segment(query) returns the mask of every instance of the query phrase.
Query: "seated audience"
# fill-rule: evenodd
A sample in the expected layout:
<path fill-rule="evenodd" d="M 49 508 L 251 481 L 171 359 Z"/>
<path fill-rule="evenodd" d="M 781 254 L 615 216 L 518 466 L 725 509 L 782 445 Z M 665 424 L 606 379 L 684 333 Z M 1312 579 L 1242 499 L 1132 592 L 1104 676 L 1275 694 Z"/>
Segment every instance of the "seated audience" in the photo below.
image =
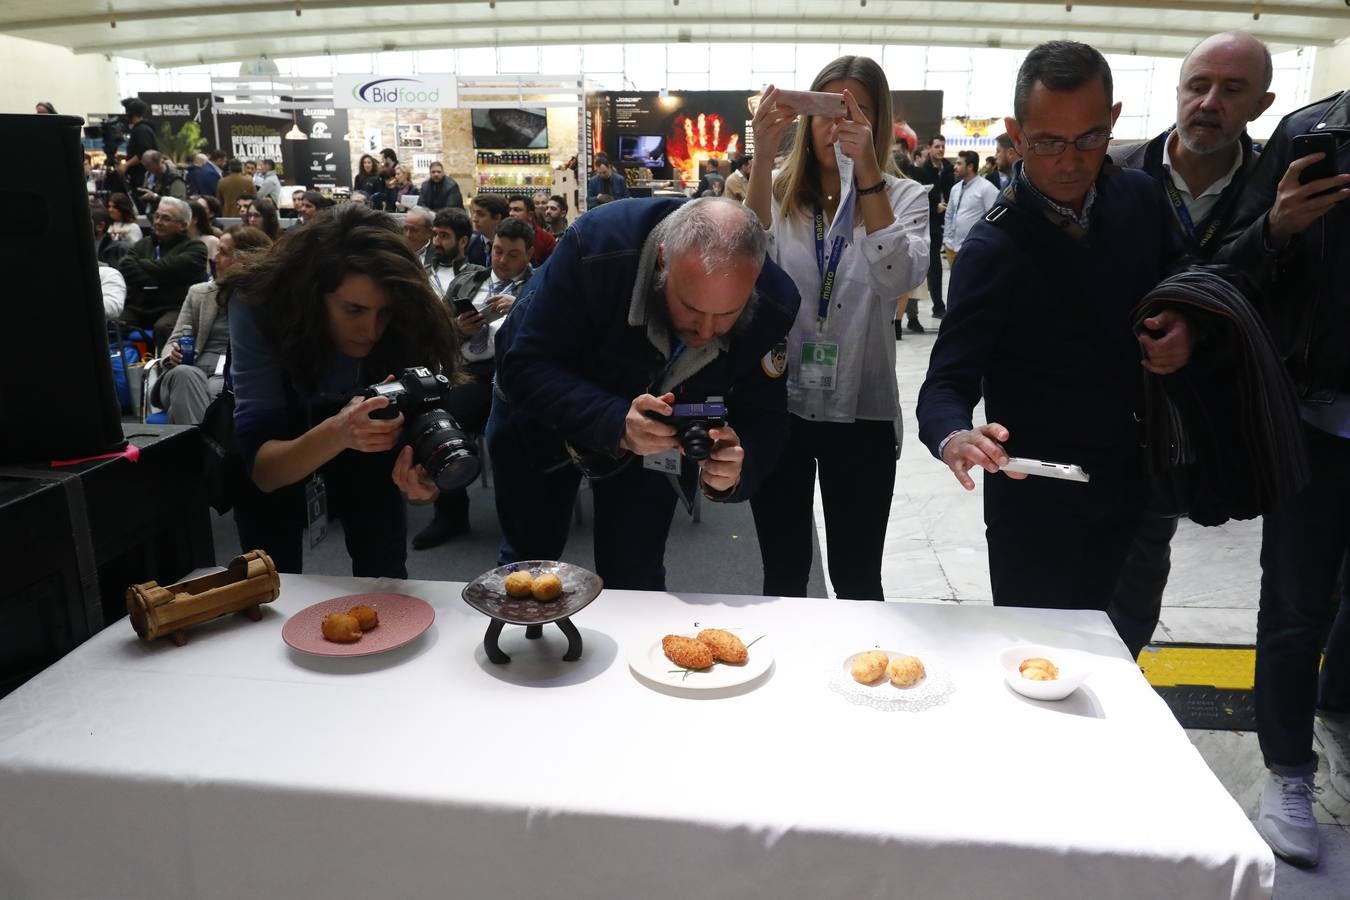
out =
<path fill-rule="evenodd" d="M 278 210 L 274 202 L 266 197 L 259 197 L 250 204 L 243 217 L 243 224 L 259 228 L 273 241 L 280 239 L 281 229 Z"/>
<path fill-rule="evenodd" d="M 98 265 L 105 321 L 117 321 L 124 307 L 126 294 L 126 285 L 125 281 L 117 269 L 101 261 Z"/>
<path fill-rule="evenodd" d="M 508 198 L 509 215 L 527 225 L 533 233 L 531 256 L 531 264 L 536 267 L 542 266 L 556 247 L 556 241 L 553 236 L 541 228 L 535 218 L 531 201 L 523 195 L 514 195 Z"/>
<path fill-rule="evenodd" d="M 127 284 L 128 293 L 121 320 L 133 326 L 154 329 L 156 349 L 163 346 L 175 322 L 189 287 L 206 278 L 207 252 L 205 245 L 187 234 L 193 217 L 188 202 L 170 197 L 161 199 L 152 219 L 152 234 L 136 244 L 118 267 Z"/>
<path fill-rule="evenodd" d="M 198 424 L 210 402 L 223 388 L 228 355 L 229 337 L 229 312 L 226 298 L 219 294 L 219 280 L 192 285 L 188 292 L 166 346 L 166 352 L 160 363 L 163 374 L 155 389 L 156 403 L 167 411 L 169 424 Z M 237 253 L 265 252 L 273 243 L 261 230 L 248 226 L 235 226 L 219 238 L 216 265 L 217 278 L 223 277 L 234 263 Z M 180 341 L 191 337 L 194 343 L 192 359 L 186 363 Z"/>
<path fill-rule="evenodd" d="M 112 221 L 108 231 L 113 239 L 133 245 L 143 238 L 142 230 L 137 222 L 137 214 L 128 195 L 120 192 L 111 194 L 108 199 L 107 208 Z"/>

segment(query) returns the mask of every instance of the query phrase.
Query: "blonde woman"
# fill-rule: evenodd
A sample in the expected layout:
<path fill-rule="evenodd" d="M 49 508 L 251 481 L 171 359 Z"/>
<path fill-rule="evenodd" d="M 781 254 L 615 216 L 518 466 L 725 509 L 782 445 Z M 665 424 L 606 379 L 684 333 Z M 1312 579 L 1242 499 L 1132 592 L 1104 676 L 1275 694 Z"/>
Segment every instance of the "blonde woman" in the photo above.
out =
<path fill-rule="evenodd" d="M 765 159 L 777 152 L 790 125 L 797 123 L 790 153 L 776 178 L 767 166 L 753 166 L 746 201 L 770 231 L 770 256 L 793 280 L 803 298 L 786 349 L 790 429 L 778 466 L 751 500 L 765 572 L 764 593 L 771 596 L 805 596 L 812 558 L 813 502 L 818 472 L 826 525 L 828 574 L 838 597 L 882 600 L 880 567 L 902 429 L 896 379 L 893 319 L 895 301 L 922 282 L 928 266 L 928 202 L 924 186 L 892 174 L 892 98 L 884 71 L 870 58 L 846 55 L 830 63 L 816 76 L 810 90 L 843 94 L 843 116 L 799 116 L 772 85 L 763 94 L 753 120 L 756 151 Z"/>

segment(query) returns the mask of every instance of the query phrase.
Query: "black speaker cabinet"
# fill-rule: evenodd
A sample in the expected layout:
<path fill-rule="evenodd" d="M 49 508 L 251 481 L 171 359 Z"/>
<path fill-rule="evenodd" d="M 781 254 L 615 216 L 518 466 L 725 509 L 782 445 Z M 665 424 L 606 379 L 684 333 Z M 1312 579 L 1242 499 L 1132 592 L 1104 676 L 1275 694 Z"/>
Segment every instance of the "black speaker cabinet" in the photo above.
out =
<path fill-rule="evenodd" d="M 125 446 L 112 377 L 83 165 L 81 118 L 55 115 L 0 115 L 0 171 L 23 175 L 6 179 L 0 190 L 0 366 L 0 463 L 37 463 L 117 451 Z"/>

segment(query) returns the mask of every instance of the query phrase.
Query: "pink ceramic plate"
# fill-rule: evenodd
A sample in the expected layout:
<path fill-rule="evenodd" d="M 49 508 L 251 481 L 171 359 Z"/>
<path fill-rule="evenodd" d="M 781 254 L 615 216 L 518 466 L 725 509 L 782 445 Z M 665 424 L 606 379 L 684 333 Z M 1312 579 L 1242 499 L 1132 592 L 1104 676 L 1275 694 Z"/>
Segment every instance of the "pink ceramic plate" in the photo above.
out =
<path fill-rule="evenodd" d="M 367 593 L 343 596 L 314 604 L 294 614 L 283 626 L 282 637 L 289 646 L 301 652 L 328 657 L 360 657 L 384 652 L 406 645 L 426 631 L 435 619 L 434 610 L 428 603 L 416 597 L 390 593 Z M 336 612 L 345 612 L 356 605 L 368 605 L 377 612 L 379 625 L 367 632 L 356 642 L 344 644 L 327 641 L 322 636 L 321 623 L 326 615 Z"/>

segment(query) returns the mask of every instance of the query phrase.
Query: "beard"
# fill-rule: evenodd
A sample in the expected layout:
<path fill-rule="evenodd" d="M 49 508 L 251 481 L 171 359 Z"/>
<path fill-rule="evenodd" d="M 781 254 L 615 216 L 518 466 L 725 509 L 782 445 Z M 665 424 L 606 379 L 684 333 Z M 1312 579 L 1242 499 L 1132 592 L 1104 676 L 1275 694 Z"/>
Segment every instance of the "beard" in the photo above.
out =
<path fill-rule="evenodd" d="M 1222 122 L 1218 117 L 1201 114 L 1195 114 L 1177 129 L 1179 140 L 1187 151 L 1199 155 L 1207 155 L 1222 151 L 1230 146 L 1235 138 L 1224 131 Z"/>

